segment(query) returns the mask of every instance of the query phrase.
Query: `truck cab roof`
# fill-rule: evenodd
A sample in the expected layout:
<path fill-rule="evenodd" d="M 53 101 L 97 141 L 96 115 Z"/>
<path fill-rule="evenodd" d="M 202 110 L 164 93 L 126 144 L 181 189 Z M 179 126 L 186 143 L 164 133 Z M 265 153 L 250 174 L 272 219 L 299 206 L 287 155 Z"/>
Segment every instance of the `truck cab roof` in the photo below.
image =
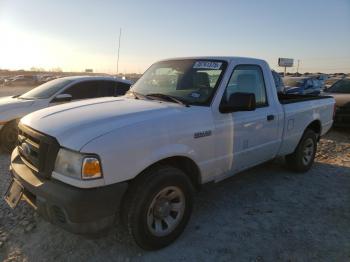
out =
<path fill-rule="evenodd" d="M 265 60 L 254 58 L 249 57 L 229 56 L 195 56 L 193 57 L 180 57 L 164 59 L 160 60 L 159 62 L 165 61 L 178 60 L 194 59 L 195 60 L 220 60 L 225 61 L 229 63 L 233 61 L 240 63 L 252 63 L 254 64 L 258 62 L 262 63 L 266 63 Z"/>

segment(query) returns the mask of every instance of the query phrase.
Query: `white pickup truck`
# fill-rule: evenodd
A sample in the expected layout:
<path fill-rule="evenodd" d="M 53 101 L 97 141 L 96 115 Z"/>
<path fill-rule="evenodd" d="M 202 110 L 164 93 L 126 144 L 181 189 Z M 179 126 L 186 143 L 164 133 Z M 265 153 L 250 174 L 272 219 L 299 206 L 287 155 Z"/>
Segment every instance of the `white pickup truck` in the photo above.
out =
<path fill-rule="evenodd" d="M 166 60 L 154 63 L 135 84 L 126 96 L 113 98 L 100 98 L 88 101 L 75 102 L 41 110 L 22 118 L 19 124 L 18 145 L 12 154 L 10 168 L 13 180 L 4 198 L 10 206 L 15 207 L 20 199 L 24 199 L 48 220 L 74 233 L 89 234 L 104 231 L 111 227 L 120 216 L 138 245 L 145 249 L 157 249 L 168 245 L 182 233 L 190 217 L 193 200 L 192 193 L 203 184 L 211 181 L 216 182 L 249 168 L 279 156 L 286 156 L 286 162 L 294 171 L 305 172 L 313 165 L 318 139 L 332 127 L 335 100 L 328 97 L 277 94 L 271 70 L 265 61 L 251 58 L 229 57 L 197 57 Z"/>

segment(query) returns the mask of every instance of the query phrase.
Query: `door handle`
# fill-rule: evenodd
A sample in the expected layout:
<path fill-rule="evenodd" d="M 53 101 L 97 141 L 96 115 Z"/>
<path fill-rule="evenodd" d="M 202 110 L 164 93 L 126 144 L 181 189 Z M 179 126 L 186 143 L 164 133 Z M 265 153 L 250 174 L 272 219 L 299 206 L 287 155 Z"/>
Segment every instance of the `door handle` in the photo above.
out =
<path fill-rule="evenodd" d="M 268 115 L 267 117 L 267 121 L 271 121 L 275 119 L 275 116 L 273 115 Z"/>

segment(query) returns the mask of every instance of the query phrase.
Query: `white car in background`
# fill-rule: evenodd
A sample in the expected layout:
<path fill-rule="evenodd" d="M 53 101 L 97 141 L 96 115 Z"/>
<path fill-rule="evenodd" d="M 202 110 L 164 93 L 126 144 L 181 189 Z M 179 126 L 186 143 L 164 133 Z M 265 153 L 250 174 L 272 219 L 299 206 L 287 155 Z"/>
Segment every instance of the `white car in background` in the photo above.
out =
<path fill-rule="evenodd" d="M 35 88 L 21 95 L 0 98 L 0 145 L 3 150 L 9 152 L 14 148 L 17 138 L 17 125 L 20 118 L 30 113 L 50 106 L 72 101 L 94 98 L 112 96 L 120 96 L 125 94 L 129 89 L 131 85 L 131 81 L 107 76 L 74 76 L 70 77 L 65 77 L 50 81 Z"/>

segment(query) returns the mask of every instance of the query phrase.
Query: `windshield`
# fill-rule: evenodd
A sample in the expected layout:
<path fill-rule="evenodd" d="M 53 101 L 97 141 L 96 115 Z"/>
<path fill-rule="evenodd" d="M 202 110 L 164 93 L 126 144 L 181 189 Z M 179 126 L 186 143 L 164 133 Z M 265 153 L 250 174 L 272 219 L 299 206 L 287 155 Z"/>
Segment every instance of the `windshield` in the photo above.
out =
<path fill-rule="evenodd" d="M 44 99 L 49 98 L 59 91 L 62 88 L 68 84 L 74 81 L 75 80 L 67 79 L 56 79 L 43 84 L 19 96 L 19 98 L 26 99 Z"/>
<path fill-rule="evenodd" d="M 285 86 L 292 87 L 303 87 L 304 85 L 304 83 L 305 79 L 300 79 L 288 78 L 284 78 L 283 81 Z"/>
<path fill-rule="evenodd" d="M 164 61 L 153 64 L 134 85 L 131 90 L 131 91 L 144 96 L 154 94 L 171 96 L 187 104 L 200 105 L 209 105 L 224 73 L 227 63 L 223 61 L 211 60 L 201 60 L 187 59 L 185 60 L 180 60 Z"/>
<path fill-rule="evenodd" d="M 345 93 L 350 94 L 350 79 L 343 79 L 345 80 L 341 80 L 332 85 L 327 91 L 327 92 L 336 93 Z"/>

